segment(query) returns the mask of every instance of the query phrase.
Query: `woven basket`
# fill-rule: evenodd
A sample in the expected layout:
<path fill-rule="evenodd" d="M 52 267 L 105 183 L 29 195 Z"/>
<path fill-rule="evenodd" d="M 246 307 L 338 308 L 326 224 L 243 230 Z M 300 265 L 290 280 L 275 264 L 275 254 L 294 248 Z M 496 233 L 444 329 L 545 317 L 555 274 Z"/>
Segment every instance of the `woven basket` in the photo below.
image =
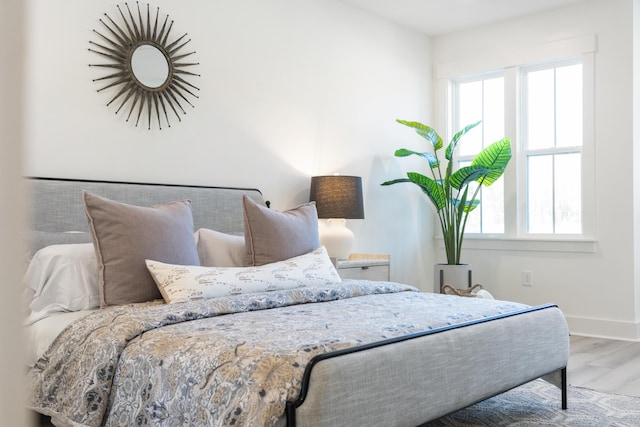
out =
<path fill-rule="evenodd" d="M 442 294 L 455 295 L 465 297 L 475 297 L 474 291 L 480 290 L 484 289 L 482 285 L 478 284 L 466 289 L 457 289 L 450 285 L 446 284 L 442 288 Z"/>

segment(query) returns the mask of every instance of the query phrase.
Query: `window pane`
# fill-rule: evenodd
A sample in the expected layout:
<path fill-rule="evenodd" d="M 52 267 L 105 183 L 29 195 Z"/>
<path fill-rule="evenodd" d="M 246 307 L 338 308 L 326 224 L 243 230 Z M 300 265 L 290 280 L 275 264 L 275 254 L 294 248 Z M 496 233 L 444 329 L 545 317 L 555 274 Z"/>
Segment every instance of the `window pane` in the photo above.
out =
<path fill-rule="evenodd" d="M 554 69 L 547 69 L 539 71 L 531 72 L 526 74 L 527 88 L 526 102 L 527 120 L 526 126 L 527 132 L 526 141 L 528 149 L 534 149 L 555 147 L 554 85 Z"/>
<path fill-rule="evenodd" d="M 504 78 L 499 78 L 489 79 L 484 81 L 484 86 L 483 115 L 482 120 L 484 144 L 485 147 L 496 141 L 504 138 Z"/>
<path fill-rule="evenodd" d="M 469 214 L 465 228 L 465 233 L 482 233 L 483 231 L 481 223 L 483 219 L 482 215 L 483 213 L 481 208 L 477 208 Z M 468 197 L 471 198 L 478 184 L 476 183 L 472 183 L 469 190 Z M 482 195 L 480 192 L 477 198 L 480 200 Z"/>
<path fill-rule="evenodd" d="M 583 137 L 582 132 L 582 64 L 560 67 L 556 69 L 556 142 L 557 147 L 581 146 Z"/>
<path fill-rule="evenodd" d="M 527 231 L 530 233 L 553 233 L 554 229 L 553 224 L 553 155 L 545 155 L 543 156 L 528 156 L 527 161 L 527 197 L 528 217 Z"/>
<path fill-rule="evenodd" d="M 555 190 L 555 232 L 566 234 L 578 234 L 582 232 L 581 169 L 581 155 L 578 153 L 556 155 L 554 160 Z"/>
<path fill-rule="evenodd" d="M 502 178 L 488 187 L 483 186 L 478 194 L 477 199 L 481 201 L 480 206 L 470 213 L 465 228 L 465 232 L 472 233 L 504 233 L 504 182 Z M 472 197 L 479 184 L 475 183 L 471 183 L 469 187 L 468 198 Z M 470 160 L 458 163 L 458 168 L 471 164 Z"/>
<path fill-rule="evenodd" d="M 581 169 L 581 153 L 570 153 L 566 154 L 528 156 L 528 233 L 537 233 L 578 234 L 582 232 Z"/>
<path fill-rule="evenodd" d="M 458 129 L 453 129 L 454 133 L 461 129 L 467 125 L 482 119 L 483 115 L 483 82 L 481 80 L 467 83 L 463 83 L 458 86 Z M 476 131 L 465 135 L 460 145 L 458 146 L 457 153 L 462 156 L 471 155 L 480 151 L 482 147 L 482 134 Z"/>
<path fill-rule="evenodd" d="M 465 233 L 482 233 L 481 222 L 481 210 L 477 208 L 469 214 L 465 228 Z M 467 197 L 471 198 L 474 192 L 477 187 L 477 183 L 471 183 L 469 192 Z M 459 161 L 457 164 L 457 170 L 465 166 L 469 166 L 471 163 L 471 161 Z M 479 193 L 478 199 L 482 200 L 481 198 Z"/>
<path fill-rule="evenodd" d="M 489 187 L 483 187 L 481 190 L 482 198 L 480 207 L 482 211 L 482 233 L 504 233 L 504 180 L 501 178 Z"/>

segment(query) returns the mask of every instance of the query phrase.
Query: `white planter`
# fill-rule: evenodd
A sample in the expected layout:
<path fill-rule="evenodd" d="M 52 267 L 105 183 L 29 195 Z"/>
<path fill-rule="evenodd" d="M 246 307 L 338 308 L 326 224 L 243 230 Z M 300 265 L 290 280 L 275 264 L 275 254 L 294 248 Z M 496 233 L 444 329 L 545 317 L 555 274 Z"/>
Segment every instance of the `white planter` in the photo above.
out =
<path fill-rule="evenodd" d="M 458 289 L 464 289 L 472 286 L 472 268 L 471 264 L 450 265 L 446 264 L 434 264 L 434 293 L 441 293 L 442 286 L 446 284 L 450 285 Z"/>

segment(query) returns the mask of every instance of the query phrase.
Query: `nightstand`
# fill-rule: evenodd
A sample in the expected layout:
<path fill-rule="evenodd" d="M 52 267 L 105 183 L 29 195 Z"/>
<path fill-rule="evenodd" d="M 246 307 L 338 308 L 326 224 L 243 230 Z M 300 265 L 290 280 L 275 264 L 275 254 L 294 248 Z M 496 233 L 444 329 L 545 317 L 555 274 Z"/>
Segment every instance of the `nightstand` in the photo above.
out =
<path fill-rule="evenodd" d="M 347 260 L 335 260 L 335 265 L 339 274 L 342 279 L 356 279 L 382 281 L 390 281 L 390 256 L 383 254 L 351 254 Z"/>

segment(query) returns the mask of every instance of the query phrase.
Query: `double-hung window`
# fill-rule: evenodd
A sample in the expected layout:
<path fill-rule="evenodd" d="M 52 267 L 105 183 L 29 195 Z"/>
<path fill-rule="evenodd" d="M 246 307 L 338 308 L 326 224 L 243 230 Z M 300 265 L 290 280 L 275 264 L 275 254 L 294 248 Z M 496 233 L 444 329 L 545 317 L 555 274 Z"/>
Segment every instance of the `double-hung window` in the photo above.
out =
<path fill-rule="evenodd" d="M 470 237 L 497 237 L 504 241 L 544 239 L 549 242 L 590 240 L 593 236 L 594 195 L 588 192 L 593 174 L 593 130 L 591 125 L 593 112 L 593 53 L 585 49 L 571 55 L 544 60 L 538 52 L 531 56 L 535 61 L 512 64 L 494 69 L 447 76 L 447 106 L 447 129 L 451 135 L 468 124 L 481 120 L 481 125 L 465 135 L 459 145 L 454 159 L 456 167 L 466 166 L 481 149 L 506 136 L 511 138 L 513 157 L 503 178 L 480 192 L 481 206 L 470 215 L 466 230 Z M 580 45 L 588 44 L 582 39 Z"/>
<path fill-rule="evenodd" d="M 458 147 L 456 155 L 457 168 L 470 165 L 475 155 L 488 145 L 504 137 L 504 77 L 500 71 L 489 75 L 473 76 L 469 79 L 458 81 L 454 88 L 455 121 L 457 125 L 456 130 L 481 119 L 481 125 L 475 130 L 463 137 L 464 141 Z M 478 199 L 482 201 L 479 207 L 469 217 L 465 231 L 469 233 L 504 233 L 504 180 L 499 180 L 490 187 L 481 188 Z M 472 192 L 478 184 L 474 183 L 470 188 Z"/>
<path fill-rule="evenodd" d="M 525 231 L 531 234 L 582 234 L 582 157 L 583 135 L 582 63 L 579 59 L 569 61 L 522 68 L 521 73 L 521 156 L 524 166 L 523 177 L 526 184 L 524 205 Z"/>

